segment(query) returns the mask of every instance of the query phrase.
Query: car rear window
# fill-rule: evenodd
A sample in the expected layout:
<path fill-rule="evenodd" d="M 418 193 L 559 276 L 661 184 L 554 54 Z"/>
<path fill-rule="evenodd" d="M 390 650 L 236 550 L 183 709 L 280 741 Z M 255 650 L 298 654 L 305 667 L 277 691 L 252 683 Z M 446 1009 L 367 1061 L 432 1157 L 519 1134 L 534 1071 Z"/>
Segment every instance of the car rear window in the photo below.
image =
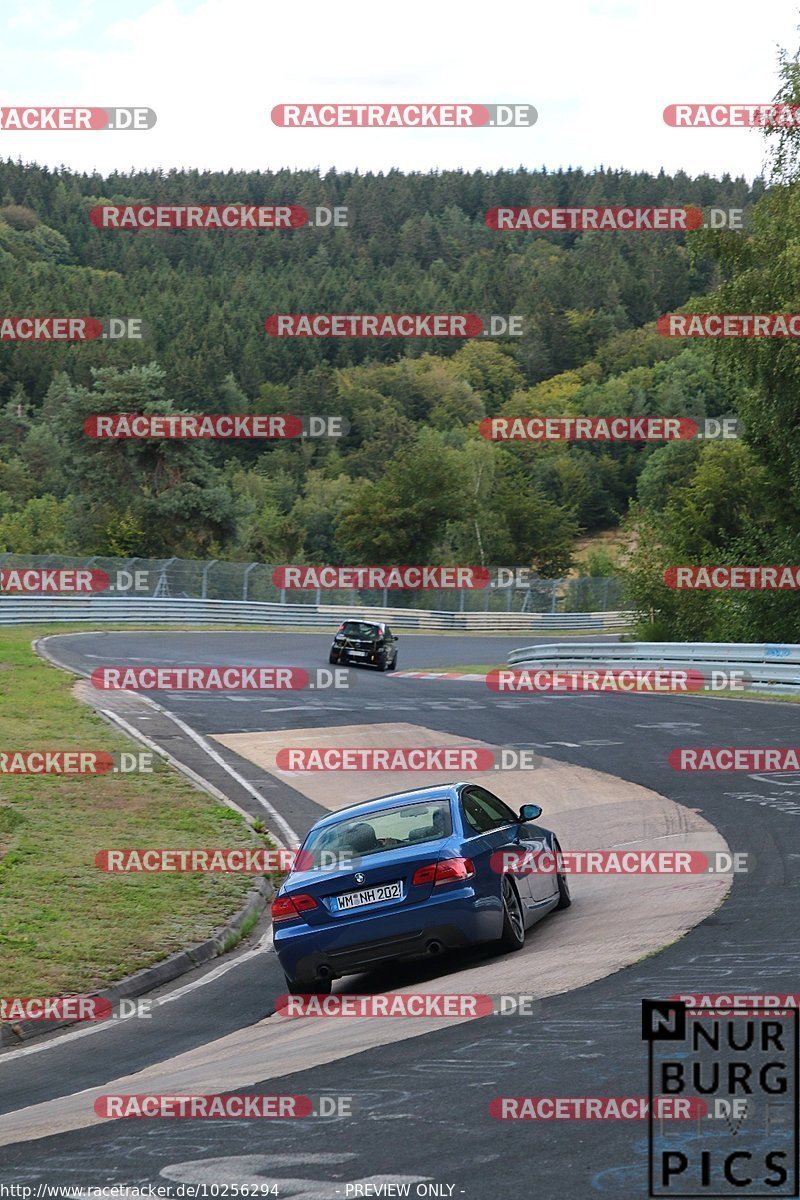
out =
<path fill-rule="evenodd" d="M 353 621 L 346 621 L 340 632 L 350 637 L 365 638 L 372 638 L 376 637 L 379 631 L 377 626 L 363 622 Z"/>
<path fill-rule="evenodd" d="M 330 864 L 332 856 L 364 857 L 388 850 L 406 848 L 452 835 L 452 823 L 449 799 L 443 799 L 419 803 L 400 805 L 364 816 L 348 818 L 310 833 L 300 852 L 304 869 L 316 869 Z"/>

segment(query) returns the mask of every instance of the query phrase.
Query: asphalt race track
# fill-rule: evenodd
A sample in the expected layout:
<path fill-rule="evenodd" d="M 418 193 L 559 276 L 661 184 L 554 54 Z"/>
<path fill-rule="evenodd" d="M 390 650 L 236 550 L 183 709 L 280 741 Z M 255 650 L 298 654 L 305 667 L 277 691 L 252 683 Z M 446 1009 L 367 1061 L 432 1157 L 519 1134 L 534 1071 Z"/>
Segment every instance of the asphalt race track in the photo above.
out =
<path fill-rule="evenodd" d="M 212 741 L 219 754 L 258 795 L 238 785 L 235 802 L 264 817 L 258 794 L 300 835 L 326 809 L 300 784 L 272 774 L 215 736 L 244 747 L 255 734 L 369 725 L 416 726 L 455 739 L 531 747 L 554 763 L 555 778 L 578 780 L 595 771 L 650 791 L 714 827 L 730 849 L 750 854 L 750 872 L 736 877 L 722 905 L 670 945 L 598 979 L 564 991 L 558 973 L 570 967 L 569 938 L 582 920 L 593 920 L 597 954 L 614 953 L 617 939 L 646 924 L 637 901 L 598 920 L 591 885 L 573 880 L 574 906 L 534 927 L 521 954 L 499 957 L 488 949 L 336 984 L 335 991 L 433 990 L 531 993 L 543 997 L 537 1015 L 484 1018 L 407 1036 L 389 1028 L 378 1045 L 355 1047 L 319 1048 L 335 1022 L 305 1022 L 288 1040 L 303 1069 L 292 1071 L 267 1018 L 285 984 L 274 954 L 258 946 L 262 925 L 246 947 L 166 989 L 151 1019 L 45 1038 L 0 1057 L 0 1183 L 131 1185 L 182 1183 L 278 1185 L 278 1196 L 322 1200 L 369 1194 L 355 1185 L 436 1183 L 427 1194 L 470 1198 L 647 1196 L 647 1123 L 643 1121 L 504 1121 L 489 1116 L 489 1102 L 496 1096 L 646 1096 L 647 1052 L 641 1037 L 641 1000 L 685 992 L 788 993 L 796 990 L 800 957 L 800 895 L 798 891 L 800 776 L 675 773 L 666 761 L 675 746 L 775 746 L 796 744 L 798 710 L 790 704 L 694 697 L 593 695 L 499 696 L 474 679 L 408 677 L 404 671 L 503 661 L 526 638 L 438 637 L 401 632 L 398 675 L 357 670 L 352 691 L 305 693 L 160 693 L 155 697 L 167 712 Z M 205 1064 L 206 1045 L 225 1038 L 238 1055 L 250 1044 L 251 1085 L 229 1091 L 353 1096 L 353 1116 L 298 1121 L 156 1120 L 103 1122 L 47 1136 L 51 1100 L 78 1110 L 88 1102 L 79 1094 L 176 1059 Z M 85 674 L 100 665 L 193 664 L 328 666 L 326 634 L 197 633 L 87 633 L 49 639 L 47 649 L 58 661 Z M 163 713 L 135 711 L 128 720 L 179 755 L 180 732 Z M 678 908 L 688 881 L 677 879 L 656 896 L 666 919 Z M 211 1080 L 231 1066 L 222 1050 L 204 1069 Z M 387 777 L 384 792 L 412 785 L 396 775 Z M 268 1031 L 277 1056 L 263 1050 Z M 144 1083 L 121 1090 L 158 1091 Z M 500 772 L 494 789 L 505 794 Z"/>

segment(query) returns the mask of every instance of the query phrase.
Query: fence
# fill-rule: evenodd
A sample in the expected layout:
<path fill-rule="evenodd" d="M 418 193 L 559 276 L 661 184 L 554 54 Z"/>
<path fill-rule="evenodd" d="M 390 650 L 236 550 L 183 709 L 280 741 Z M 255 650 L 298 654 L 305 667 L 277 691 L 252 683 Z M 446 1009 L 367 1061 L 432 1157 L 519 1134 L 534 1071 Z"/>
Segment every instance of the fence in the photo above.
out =
<path fill-rule="evenodd" d="M 275 565 L 252 562 L 201 561 L 174 559 L 115 558 L 100 556 L 81 558 L 52 555 L 18 555 L 0 552 L 0 568 L 94 568 L 115 576 L 118 571 L 142 572 L 147 585 L 134 594 L 139 597 L 255 602 L 299 606 L 342 605 L 435 611 L 439 613 L 569 613 L 594 614 L 620 610 L 625 604 L 620 580 L 614 577 L 587 577 L 568 579 L 534 579 L 529 585 L 451 590 L 345 590 L 305 591 L 277 588 L 271 580 Z"/>
<path fill-rule="evenodd" d="M 784 689 L 800 688 L 800 645 L 774 643 L 646 643 L 596 643 L 532 645 L 512 651 L 507 658 L 511 666 L 551 668 L 583 668 L 594 665 L 616 667 L 633 664 L 644 667 L 660 667 L 666 664 L 690 666 L 703 671 L 744 671 L 756 689 L 769 689 L 779 685 Z"/>

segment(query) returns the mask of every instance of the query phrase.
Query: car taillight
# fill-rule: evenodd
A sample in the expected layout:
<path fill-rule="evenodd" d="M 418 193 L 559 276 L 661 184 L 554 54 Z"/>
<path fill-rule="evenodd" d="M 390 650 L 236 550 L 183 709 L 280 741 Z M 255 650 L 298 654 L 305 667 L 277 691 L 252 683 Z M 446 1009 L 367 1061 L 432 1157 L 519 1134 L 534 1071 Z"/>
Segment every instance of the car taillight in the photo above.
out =
<path fill-rule="evenodd" d="M 418 868 L 415 872 L 412 878 L 412 885 L 418 885 L 430 883 L 434 881 L 436 873 L 436 864 L 432 863 Z"/>
<path fill-rule="evenodd" d="M 272 901 L 271 912 L 273 922 L 283 920 L 299 917 L 304 912 L 317 907 L 317 902 L 313 897 L 307 894 L 277 897 Z"/>
<path fill-rule="evenodd" d="M 437 864 L 435 884 L 445 883 L 454 880 L 469 879 L 475 875 L 475 869 L 473 861 L 467 858 L 455 858 L 442 861 Z"/>
<path fill-rule="evenodd" d="M 419 885 L 433 882 L 435 886 L 440 884 L 472 878 L 475 874 L 475 869 L 473 861 L 467 858 L 454 858 L 428 864 L 417 869 L 412 878 L 412 885 Z"/>

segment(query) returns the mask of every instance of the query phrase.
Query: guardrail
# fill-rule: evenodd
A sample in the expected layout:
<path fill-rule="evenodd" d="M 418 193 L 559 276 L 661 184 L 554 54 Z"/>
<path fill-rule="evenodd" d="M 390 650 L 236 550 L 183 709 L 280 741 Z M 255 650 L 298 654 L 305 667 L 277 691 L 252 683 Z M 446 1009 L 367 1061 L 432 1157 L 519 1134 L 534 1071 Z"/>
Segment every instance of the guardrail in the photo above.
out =
<path fill-rule="evenodd" d="M 30 595 L 23 598 L 10 596 L 0 597 L 0 625 L 70 622 L 159 623 L 193 624 L 200 623 L 286 625 L 299 625 L 311 628 L 330 628 L 349 617 L 383 621 L 398 628 L 504 633 L 571 629 L 615 631 L 628 627 L 633 619 L 630 614 L 619 612 L 567 613 L 512 613 L 450 612 L 376 607 L 271 603 L 142 597 L 136 598 L 103 596 L 59 597 Z"/>
<path fill-rule="evenodd" d="M 510 666 L 583 668 L 589 665 L 616 667 L 633 664 L 648 667 L 660 667 L 666 664 L 692 666 L 703 671 L 745 671 L 756 690 L 770 689 L 777 685 L 790 689 L 800 688 L 800 645 L 775 643 L 645 643 L 608 643 L 554 644 L 534 645 L 511 651 L 507 660 Z"/>

